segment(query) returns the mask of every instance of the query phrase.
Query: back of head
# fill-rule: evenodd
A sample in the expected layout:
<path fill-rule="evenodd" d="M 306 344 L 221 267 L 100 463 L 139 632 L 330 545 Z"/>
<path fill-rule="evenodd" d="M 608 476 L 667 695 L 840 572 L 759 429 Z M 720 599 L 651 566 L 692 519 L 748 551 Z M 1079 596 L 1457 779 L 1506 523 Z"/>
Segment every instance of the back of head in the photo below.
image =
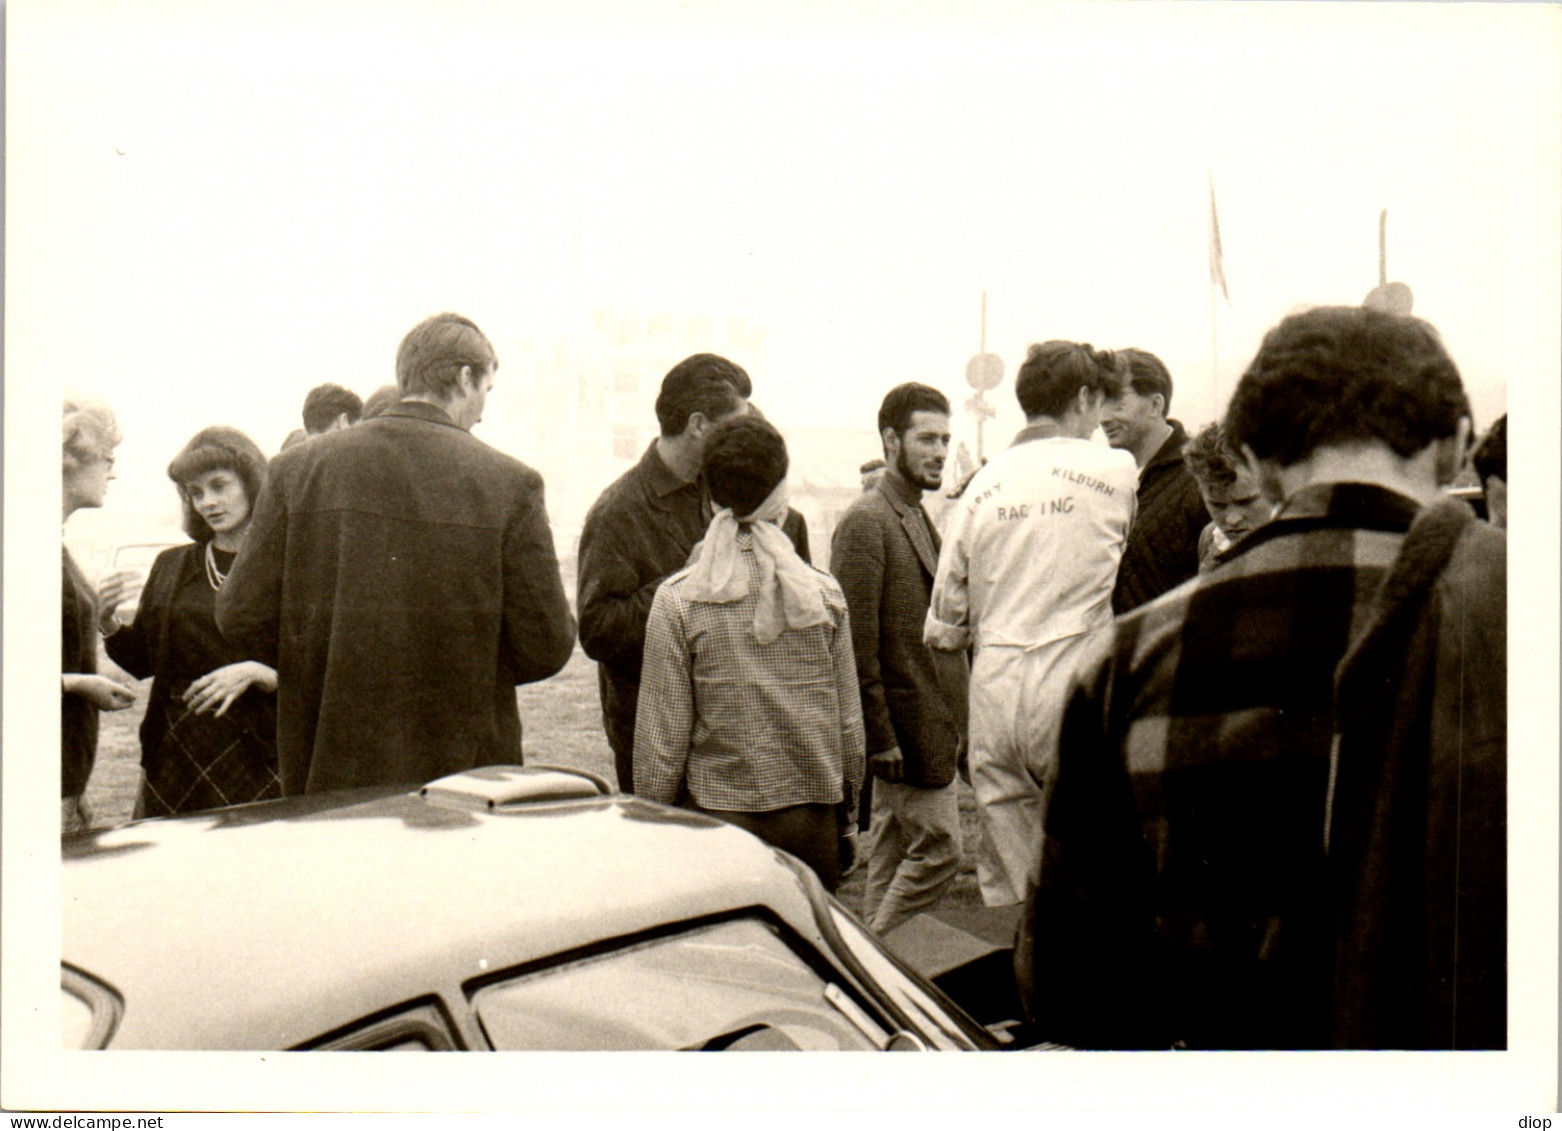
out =
<path fill-rule="evenodd" d="M 1506 467 L 1506 427 L 1507 415 L 1505 414 L 1495 422 L 1476 448 L 1472 456 L 1472 462 L 1476 472 L 1483 483 L 1493 477 L 1506 483 L 1508 479 Z"/>
<path fill-rule="evenodd" d="M 463 366 L 469 366 L 474 374 L 486 373 L 497 364 L 495 353 L 487 338 L 471 320 L 453 313 L 443 313 L 426 319 L 407 334 L 398 348 L 396 363 L 397 385 L 401 396 L 428 397 L 444 403 L 459 392 L 459 375 Z"/>
<path fill-rule="evenodd" d="M 765 420 L 748 415 L 728 417 L 713 428 L 704 455 L 703 469 L 712 499 L 720 507 L 730 507 L 739 518 L 753 514 L 786 476 L 789 461 L 784 440 L 776 429 Z"/>
<path fill-rule="evenodd" d="M 884 398 L 877 419 L 878 431 L 882 434 L 886 428 L 892 429 L 903 437 L 917 411 L 930 412 L 949 415 L 950 407 L 947 397 L 940 391 L 924 384 L 909 382 L 894 387 Z"/>
<path fill-rule="evenodd" d="M 1435 441 L 1457 435 L 1459 420 L 1470 412 L 1459 374 L 1432 326 L 1417 318 L 1353 306 L 1317 308 L 1289 316 L 1269 332 L 1233 393 L 1224 424 L 1225 440 L 1234 450 L 1248 445 L 1256 457 L 1285 468 L 1308 458 L 1321 448 L 1382 445 L 1403 459 L 1417 455 Z"/>
<path fill-rule="evenodd" d="M 67 397 L 63 401 L 63 469 L 68 472 L 78 469 L 94 460 L 108 457 L 123 438 L 113 412 L 102 402 Z"/>
<path fill-rule="evenodd" d="M 1146 398 L 1158 393 L 1163 397 L 1162 417 L 1169 413 L 1172 395 L 1172 382 L 1169 372 L 1164 364 L 1156 355 L 1137 348 L 1125 348 L 1114 352 L 1121 366 L 1120 372 L 1126 383 L 1136 393 Z"/>
<path fill-rule="evenodd" d="M 302 414 L 306 430 L 312 434 L 318 434 L 329 429 L 338 418 L 345 413 L 350 423 L 357 423 L 363 413 L 363 403 L 357 394 L 339 385 L 327 383 L 310 390 L 305 399 Z"/>
<path fill-rule="evenodd" d="M 363 412 L 363 420 L 373 419 L 378 416 L 391 406 L 399 402 L 400 398 L 400 391 L 397 385 L 384 385 L 375 390 L 365 402 Z"/>
<path fill-rule="evenodd" d="M 1119 387 L 1119 363 L 1112 351 L 1096 350 L 1088 344 L 1057 340 L 1031 345 L 1016 377 L 1016 396 L 1027 418 L 1041 416 L 1058 417 L 1070 410 L 1081 387 L 1111 397 Z"/>
<path fill-rule="evenodd" d="M 682 435 L 692 414 L 699 412 L 709 420 L 715 421 L 733 412 L 752 395 L 752 384 L 746 372 L 728 359 L 707 352 L 688 357 L 673 367 L 664 378 L 654 407 L 662 435 L 669 437 Z"/>
<path fill-rule="evenodd" d="M 247 499 L 252 509 L 265 481 L 267 470 L 267 460 L 256 444 L 245 434 L 234 428 L 222 426 L 204 428 L 194 436 L 171 462 L 167 469 L 169 477 L 179 491 L 184 513 L 183 524 L 185 532 L 197 541 L 207 541 L 213 536 L 210 527 L 195 511 L 186 494 L 185 485 L 200 476 L 213 471 L 224 470 L 234 473 L 244 485 Z"/>
<path fill-rule="evenodd" d="M 1210 424 L 1185 444 L 1182 451 L 1183 459 L 1191 474 L 1203 489 L 1227 487 L 1237 479 L 1238 455 L 1226 443 L 1221 424 Z"/>

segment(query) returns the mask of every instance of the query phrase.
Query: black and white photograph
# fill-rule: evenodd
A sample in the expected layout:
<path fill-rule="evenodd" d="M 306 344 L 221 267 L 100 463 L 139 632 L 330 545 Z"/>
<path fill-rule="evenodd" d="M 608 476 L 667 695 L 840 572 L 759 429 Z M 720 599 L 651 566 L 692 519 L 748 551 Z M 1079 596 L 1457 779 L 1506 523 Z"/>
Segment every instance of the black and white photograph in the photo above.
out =
<path fill-rule="evenodd" d="M 412 1112 L 881 1115 L 1197 1116 L 1204 1127 L 1261 1113 L 1449 1117 L 1558 1110 L 1559 535 L 1562 377 L 1562 8 L 1555 4 L 1166 2 L 565 0 L 7 0 L 5 15 L 4 689 L 0 857 L 0 1107 L 9 1112 Z M 50 449 L 54 412 L 63 411 L 58 582 Z M 711 1061 L 674 1052 L 814 1053 Z M 58 725 L 46 656 L 61 651 Z"/>

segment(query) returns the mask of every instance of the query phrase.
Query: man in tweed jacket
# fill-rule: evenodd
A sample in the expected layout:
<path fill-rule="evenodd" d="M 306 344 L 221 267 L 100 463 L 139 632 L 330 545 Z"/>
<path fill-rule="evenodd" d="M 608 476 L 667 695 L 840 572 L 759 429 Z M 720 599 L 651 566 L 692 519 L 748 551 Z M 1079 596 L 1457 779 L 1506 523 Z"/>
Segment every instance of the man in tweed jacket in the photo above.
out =
<path fill-rule="evenodd" d="M 1421 1024 L 1420 1047 L 1501 1047 L 1504 770 L 1501 741 L 1489 741 L 1505 708 L 1502 665 L 1483 666 L 1477 679 L 1437 678 L 1461 667 L 1421 661 L 1426 680 L 1410 686 L 1404 661 L 1371 663 L 1351 702 L 1382 706 L 1359 714 L 1394 738 L 1393 758 L 1374 735 L 1353 733 L 1358 717 L 1337 715 L 1337 668 L 1378 615 L 1378 594 L 1422 522 L 1448 505 L 1440 488 L 1455 475 L 1469 434 L 1468 406 L 1457 371 L 1431 327 L 1415 319 L 1351 306 L 1294 314 L 1269 333 L 1234 394 L 1223 428 L 1281 508 L 1195 582 L 1117 621 L 1084 665 L 1064 717 L 1057 780 L 1046 819 L 1041 872 L 1030 915 L 1032 1011 L 1045 1037 L 1081 1047 L 1316 1048 L 1331 1046 L 1331 1015 L 1344 1001 L 1370 1032 L 1374 1001 L 1414 999 L 1421 1017 L 1401 1016 L 1400 1034 Z M 1422 657 L 1502 634 L 1501 602 L 1476 600 L 1481 589 L 1501 586 L 1502 554 L 1486 553 L 1490 569 L 1449 570 L 1441 597 L 1450 616 L 1428 615 L 1413 638 Z M 1456 993 L 1426 977 L 1456 948 L 1472 957 Z M 1344 718 L 1335 810 L 1351 816 L 1325 840 L 1332 752 Z M 1456 1035 L 1449 1003 L 1497 1024 Z M 1394 877 L 1403 898 L 1391 902 L 1357 876 Z M 1330 967 L 1336 946 L 1385 977 Z M 1482 898 L 1433 882 L 1465 869 Z M 1364 904 L 1373 908 L 1375 934 L 1358 947 Z M 1371 785 L 1386 759 L 1392 791 Z M 1423 979 L 1420 997 L 1389 981 Z M 1474 522 L 1467 537 L 1488 540 L 1496 533 Z M 1479 654 L 1501 656 L 1500 638 Z"/>
<path fill-rule="evenodd" d="M 1171 376 L 1159 358 L 1141 349 L 1115 351 L 1126 377 L 1117 395 L 1108 400 L 1100 424 L 1111 446 L 1130 452 L 1140 470 L 1135 523 L 1123 553 L 1112 601 L 1114 615 L 1124 614 L 1179 585 L 1197 573 L 1199 540 L 1208 518 L 1197 484 L 1181 456 L 1188 437 L 1182 423 L 1167 417 L 1172 394 Z"/>
<path fill-rule="evenodd" d="M 873 930 L 884 933 L 936 903 L 958 872 L 962 848 L 954 777 L 961 729 L 934 669 L 934 655 L 921 639 L 939 553 L 939 538 L 922 506 L 923 493 L 939 486 L 950 440 L 949 403 L 941 392 L 923 384 L 909 383 L 895 387 L 884 400 L 877 419 L 887 462 L 881 478 L 849 506 L 833 536 L 831 561 L 849 607 L 866 734 L 869 772 L 879 780 L 873 786 L 867 885 L 863 913 Z"/>

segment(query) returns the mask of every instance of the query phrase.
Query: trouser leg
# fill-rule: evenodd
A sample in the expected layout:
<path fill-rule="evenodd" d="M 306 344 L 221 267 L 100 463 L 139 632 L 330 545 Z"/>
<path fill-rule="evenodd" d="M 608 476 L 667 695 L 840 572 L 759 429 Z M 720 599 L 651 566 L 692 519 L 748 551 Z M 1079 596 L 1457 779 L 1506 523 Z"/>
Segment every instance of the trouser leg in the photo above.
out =
<path fill-rule="evenodd" d="M 936 789 L 881 783 L 896 814 L 902 849 L 886 891 L 876 907 L 869 925 L 881 935 L 936 904 L 958 873 L 961 854 L 961 838 L 956 790 L 953 785 Z"/>

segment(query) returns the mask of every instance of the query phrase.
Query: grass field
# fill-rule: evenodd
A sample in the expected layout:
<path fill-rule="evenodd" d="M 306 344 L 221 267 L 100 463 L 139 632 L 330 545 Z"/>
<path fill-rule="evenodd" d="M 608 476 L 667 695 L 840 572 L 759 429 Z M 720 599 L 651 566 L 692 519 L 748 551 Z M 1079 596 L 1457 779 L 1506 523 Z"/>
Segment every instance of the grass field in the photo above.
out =
<path fill-rule="evenodd" d="M 522 721 L 524 758 L 529 763 L 552 763 L 594 772 L 615 780 L 613 757 L 602 728 L 596 666 L 577 647 L 565 669 L 550 679 L 518 689 L 517 696 Z M 85 800 L 96 824 L 114 824 L 131 816 L 139 786 L 139 742 L 137 734 L 151 681 L 141 682 L 135 707 L 103 715 L 96 762 Z M 967 849 L 958 880 L 942 902 L 945 908 L 975 908 L 980 902 L 975 883 L 975 804 L 967 784 L 959 782 L 961 823 Z M 839 895 L 854 910 L 861 906 L 863 876 L 860 869 L 849 876 Z M 114 670 L 105 658 L 99 658 L 105 672 Z"/>

